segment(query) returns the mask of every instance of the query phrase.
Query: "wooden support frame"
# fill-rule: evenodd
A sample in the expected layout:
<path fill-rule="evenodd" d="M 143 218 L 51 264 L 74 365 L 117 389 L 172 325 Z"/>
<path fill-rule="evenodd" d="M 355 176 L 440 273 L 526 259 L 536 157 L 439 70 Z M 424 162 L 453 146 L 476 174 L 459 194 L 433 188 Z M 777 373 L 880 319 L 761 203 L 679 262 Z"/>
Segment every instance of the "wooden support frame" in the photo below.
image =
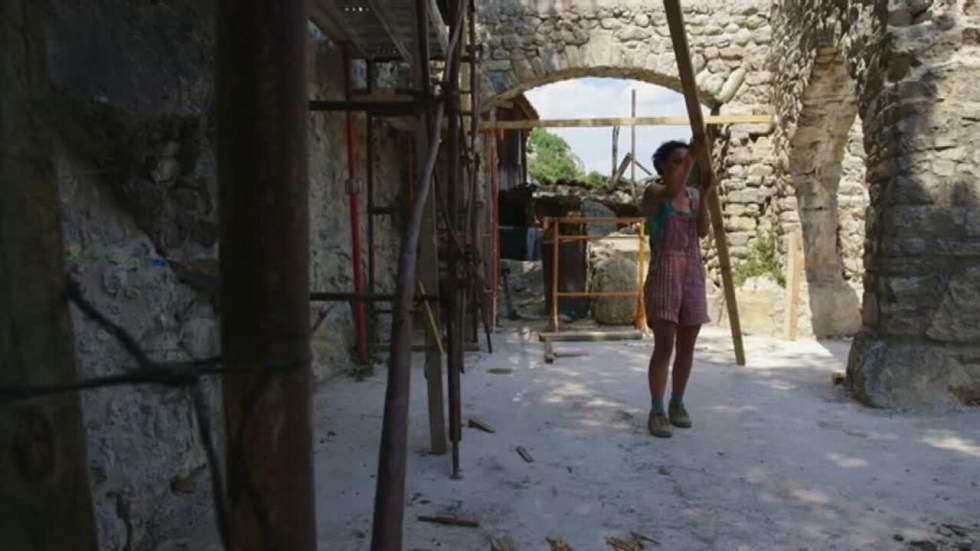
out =
<path fill-rule="evenodd" d="M 482 128 L 507 130 L 540 128 L 599 127 L 634 126 L 686 126 L 692 123 L 693 118 L 682 116 L 652 116 L 650 117 L 602 118 L 548 119 L 505 121 L 501 120 L 497 121 L 489 120 L 483 122 Z M 732 115 L 715 115 L 704 117 L 699 110 L 696 118 L 700 120 L 702 126 L 706 124 L 712 125 L 735 124 L 771 124 L 774 120 L 774 116 L 767 114 Z"/>
<path fill-rule="evenodd" d="M 701 148 L 699 161 L 712 180 L 716 180 L 711 161 L 710 146 L 705 126 L 705 118 L 702 114 L 683 19 L 683 15 L 679 0 L 664 0 L 664 6 L 684 96 L 694 140 L 703 142 L 706 146 Z M 704 199 L 708 202 L 712 226 L 717 247 L 726 303 L 732 334 L 736 363 L 742 366 L 746 363 L 728 247 L 719 197 L 715 187 Z"/>
<path fill-rule="evenodd" d="M 563 297 L 636 297 L 636 311 L 633 324 L 641 332 L 646 332 L 646 318 L 643 303 L 644 272 L 643 267 L 645 262 L 644 251 L 646 236 L 644 227 L 645 219 L 638 217 L 629 218 L 603 217 L 550 217 L 544 219 L 545 233 L 551 230 L 552 256 L 552 279 L 551 294 L 550 330 L 556 334 L 560 333 L 558 310 L 558 300 Z M 608 292 L 588 291 L 558 291 L 560 266 L 560 255 L 559 251 L 561 242 L 588 241 L 603 240 L 606 239 L 638 239 L 637 258 L 636 289 L 632 291 L 612 291 Z M 639 229 L 636 235 L 609 236 L 595 235 L 574 235 L 562 236 L 559 228 L 562 223 L 584 225 L 598 223 L 637 224 Z"/>

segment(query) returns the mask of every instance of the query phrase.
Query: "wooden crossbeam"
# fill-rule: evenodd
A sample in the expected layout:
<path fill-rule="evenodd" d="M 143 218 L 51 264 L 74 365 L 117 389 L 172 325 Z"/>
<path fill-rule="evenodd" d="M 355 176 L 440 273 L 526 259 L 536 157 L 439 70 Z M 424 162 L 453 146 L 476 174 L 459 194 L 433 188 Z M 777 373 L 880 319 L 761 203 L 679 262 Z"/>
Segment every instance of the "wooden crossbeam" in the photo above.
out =
<path fill-rule="evenodd" d="M 699 100 L 693 67 L 687 41 L 682 12 L 679 0 L 664 0 L 665 11 L 677 64 L 683 92 L 694 139 L 710 145 L 707 134 Z M 707 201 L 721 269 L 726 304 L 731 328 L 737 365 L 745 365 L 745 357 L 728 247 L 723 221 L 721 207 L 716 187 L 702 199 Z M 709 146 L 700 149 L 700 164 L 709 174 L 715 180 Z"/>
<path fill-rule="evenodd" d="M 688 116 L 653 116 L 651 117 L 600 118 L 553 119 L 494 121 L 486 120 L 480 127 L 484 129 L 527 129 L 540 127 L 544 128 L 638 126 L 686 126 L 692 123 Z M 750 114 L 746 115 L 717 115 L 702 117 L 702 124 L 720 125 L 725 124 L 770 124 L 773 120 L 773 116 L 768 114 Z"/>

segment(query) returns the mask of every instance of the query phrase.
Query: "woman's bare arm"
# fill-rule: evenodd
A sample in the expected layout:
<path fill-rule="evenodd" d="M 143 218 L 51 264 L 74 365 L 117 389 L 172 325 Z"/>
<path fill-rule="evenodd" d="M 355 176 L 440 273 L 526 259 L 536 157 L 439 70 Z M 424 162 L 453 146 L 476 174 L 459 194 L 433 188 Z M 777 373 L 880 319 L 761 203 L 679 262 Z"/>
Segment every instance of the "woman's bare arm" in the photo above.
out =
<path fill-rule="evenodd" d="M 713 193 L 713 180 L 709 171 L 702 171 L 701 181 L 699 187 L 699 198 L 697 210 L 697 230 L 699 237 L 706 237 L 710 229 L 710 214 L 708 208 L 708 200 L 709 194 Z"/>
<path fill-rule="evenodd" d="M 643 214 L 650 216 L 656 215 L 661 204 L 670 197 L 667 187 L 659 184 L 650 184 L 645 189 L 642 196 L 640 204 L 640 209 Z"/>

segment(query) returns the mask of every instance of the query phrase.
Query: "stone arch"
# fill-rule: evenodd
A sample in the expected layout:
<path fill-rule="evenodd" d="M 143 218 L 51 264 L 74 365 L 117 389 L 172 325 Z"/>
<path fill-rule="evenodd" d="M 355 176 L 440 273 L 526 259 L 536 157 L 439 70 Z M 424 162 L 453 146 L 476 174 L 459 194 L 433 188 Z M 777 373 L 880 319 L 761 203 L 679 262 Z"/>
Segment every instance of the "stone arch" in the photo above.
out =
<path fill-rule="evenodd" d="M 861 328 L 861 293 L 858 282 L 862 269 L 860 258 L 863 252 L 863 212 L 867 202 L 864 180 L 863 146 L 854 142 L 861 137 L 855 86 L 839 53 L 834 48 L 821 48 L 814 62 L 808 84 L 803 93 L 796 129 L 789 142 L 789 173 L 795 196 L 803 237 L 805 265 L 814 334 L 819 337 L 855 335 Z M 842 176 L 845 166 L 845 157 L 849 157 L 847 166 L 851 177 L 842 189 Z"/>
<path fill-rule="evenodd" d="M 675 58 L 662 6 L 647 2 L 625 1 L 615 6 L 599 6 L 592 0 L 562 0 L 560 8 L 553 2 L 522 0 L 489 0 L 481 5 L 480 41 L 488 46 L 484 56 L 481 96 L 487 108 L 533 87 L 578 76 L 606 76 L 641 80 L 676 90 L 680 90 Z M 685 2 L 685 19 L 701 101 L 713 107 L 733 101 L 742 105 L 760 106 L 767 103 L 765 60 L 771 33 L 768 20 L 769 3 L 762 0 L 743 0 L 724 7 L 712 2 Z"/>

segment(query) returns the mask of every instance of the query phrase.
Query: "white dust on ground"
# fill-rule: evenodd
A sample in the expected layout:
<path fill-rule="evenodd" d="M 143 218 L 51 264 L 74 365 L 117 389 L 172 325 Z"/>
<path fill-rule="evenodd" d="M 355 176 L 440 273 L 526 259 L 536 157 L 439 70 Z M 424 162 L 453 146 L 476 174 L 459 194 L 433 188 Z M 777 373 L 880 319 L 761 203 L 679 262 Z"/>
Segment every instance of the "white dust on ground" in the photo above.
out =
<path fill-rule="evenodd" d="M 413 370 L 404 549 L 488 550 L 489 536 L 508 537 L 521 549 L 548 549 L 546 537 L 561 537 L 576 550 L 608 550 L 607 537 L 628 538 L 632 530 L 657 540 L 664 549 L 904 549 L 913 541 L 929 541 L 943 547 L 980 541 L 980 410 L 929 414 L 897 413 L 870 409 L 852 401 L 841 386 L 833 386 L 832 373 L 842 371 L 848 343 L 805 340 L 793 343 L 760 337 L 746 338 L 749 367 L 735 367 L 726 330 L 704 328 L 686 401 L 695 428 L 676 431 L 671 440 L 649 437 L 645 425 L 649 404 L 645 371 L 653 341 L 556 343 L 557 350 L 589 353 L 546 365 L 535 333 L 510 328 L 494 334 L 496 354 L 469 353 L 463 383 L 462 481 L 449 479 L 449 456 L 430 456 L 425 387 L 419 353 Z M 369 547 L 386 371 L 359 382 L 344 376 L 333 381 L 315 396 L 318 535 L 323 550 L 361 550 Z M 479 519 L 480 528 L 445 526 L 417 521 L 419 514 L 451 514 Z M 492 435 L 464 425 L 469 416 L 477 416 L 497 430 Z M 524 446 L 536 460 L 529 465 L 514 450 Z M 944 522 L 968 530 L 967 536 L 950 535 Z M 487 373 L 493 367 L 513 369 L 509 375 Z"/>

